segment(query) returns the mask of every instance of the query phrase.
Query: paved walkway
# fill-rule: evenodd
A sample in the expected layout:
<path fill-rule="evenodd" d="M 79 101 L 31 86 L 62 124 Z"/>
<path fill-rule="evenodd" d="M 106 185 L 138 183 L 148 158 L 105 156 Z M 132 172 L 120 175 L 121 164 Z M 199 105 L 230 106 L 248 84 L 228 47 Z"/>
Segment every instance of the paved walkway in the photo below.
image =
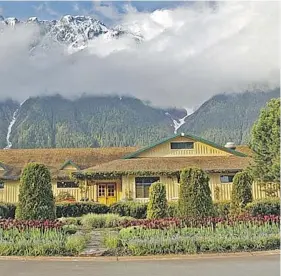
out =
<path fill-rule="evenodd" d="M 280 275 L 280 270 L 279 255 L 259 255 L 253 256 L 205 258 L 174 260 L 151 260 L 129 261 L 104 261 L 84 259 L 78 259 L 70 261 L 52 261 L 32 260 L 28 261 L 12 260 L 0 260 L 0 275 L 3 276 L 90 276 L 144 276 L 169 276 L 173 275 L 180 276 L 259 276 L 276 276 Z"/>

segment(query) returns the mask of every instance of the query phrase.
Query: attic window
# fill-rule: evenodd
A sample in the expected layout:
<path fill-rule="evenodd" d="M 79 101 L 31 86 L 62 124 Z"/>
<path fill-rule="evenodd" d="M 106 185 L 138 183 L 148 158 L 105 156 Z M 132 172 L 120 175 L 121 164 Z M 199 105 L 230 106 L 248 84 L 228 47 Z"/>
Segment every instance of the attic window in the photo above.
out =
<path fill-rule="evenodd" d="M 223 183 L 232 183 L 233 181 L 234 175 L 221 175 L 220 178 L 220 182 Z"/>
<path fill-rule="evenodd" d="M 79 187 L 79 183 L 78 182 L 68 181 L 66 182 L 60 181 L 58 182 L 57 183 L 57 188 L 77 188 Z"/>
<path fill-rule="evenodd" d="M 194 147 L 194 142 L 171 142 L 171 149 L 193 149 Z"/>

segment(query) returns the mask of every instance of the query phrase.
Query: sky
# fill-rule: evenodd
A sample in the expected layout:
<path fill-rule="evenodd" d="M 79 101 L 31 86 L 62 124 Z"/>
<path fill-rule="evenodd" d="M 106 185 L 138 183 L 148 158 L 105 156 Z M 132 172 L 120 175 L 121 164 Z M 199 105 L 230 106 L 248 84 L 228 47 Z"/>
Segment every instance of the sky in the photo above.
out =
<path fill-rule="evenodd" d="M 108 26 L 120 24 L 135 32 L 141 33 L 144 39 L 140 44 L 128 37 L 108 41 L 105 37 L 99 37 L 89 42 L 88 48 L 72 55 L 65 47 L 51 44 L 43 54 L 30 55 L 30 45 L 38 35 L 38 29 L 33 26 L 20 26 L 16 28 L 6 28 L 0 34 L 0 101 L 10 97 L 22 102 L 30 96 L 47 95 L 59 93 L 68 98 L 77 97 L 83 93 L 94 95 L 107 94 L 130 95 L 160 106 L 173 106 L 191 108 L 200 104 L 215 94 L 234 91 L 239 92 L 254 86 L 275 88 L 280 85 L 279 67 L 279 3 L 266 1 L 242 2 L 236 1 L 211 3 L 193 2 L 73 2 L 0 2 L 0 13 L 5 17 L 14 16 L 23 21 L 31 16 L 37 16 L 41 19 L 57 19 L 66 14 L 85 14 L 101 20 Z"/>

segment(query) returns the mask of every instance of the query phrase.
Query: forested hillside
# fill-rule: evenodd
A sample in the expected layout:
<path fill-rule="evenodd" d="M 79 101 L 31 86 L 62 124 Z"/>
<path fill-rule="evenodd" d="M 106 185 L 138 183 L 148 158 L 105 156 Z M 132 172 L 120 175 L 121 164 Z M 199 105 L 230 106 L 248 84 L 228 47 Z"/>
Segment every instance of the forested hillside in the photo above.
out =
<path fill-rule="evenodd" d="M 140 100 L 130 97 L 108 96 L 98 96 L 84 97 L 74 100 L 67 100 L 58 95 L 54 96 L 30 98 L 20 107 L 11 131 L 10 140 L 13 148 L 42 148 L 65 147 L 93 147 L 146 145 L 173 134 L 174 128 L 171 117 L 178 120 L 186 115 L 185 110 L 177 109 L 166 109 L 156 108 L 144 103 Z M 238 144 L 243 144 L 247 142 L 252 125 L 257 118 L 260 110 L 269 99 L 279 97 L 279 89 L 269 92 L 230 94 L 216 95 L 207 101 L 194 113 L 187 118 L 185 124 L 177 131 L 195 134 L 223 145 L 228 141 L 233 141 Z M 6 138 L 9 124 L 12 120 L 14 112 L 19 108 L 19 104 L 12 101 L 0 102 L 0 147 L 3 148 L 7 146 Z"/>
<path fill-rule="evenodd" d="M 193 133 L 205 138 L 223 145 L 228 141 L 232 141 L 238 144 L 244 144 L 248 142 L 250 131 L 254 122 L 258 117 L 260 109 L 272 98 L 276 98 L 280 97 L 280 90 L 279 88 L 266 93 L 262 92 L 249 92 L 238 94 L 226 94 L 216 95 L 206 102 L 194 113 L 188 117 L 185 124 L 180 130 Z"/>
<path fill-rule="evenodd" d="M 9 124 L 11 121 L 13 117 L 13 114 L 15 111 L 19 106 L 19 104 L 13 101 L 9 100 L 8 100 L 4 102 L 0 102 L 0 148 L 4 148 L 7 145 L 6 140 L 7 132 Z"/>
<path fill-rule="evenodd" d="M 151 107 L 137 99 L 126 97 L 120 98 L 116 96 L 92 97 L 83 97 L 74 101 L 67 100 L 59 96 L 51 97 L 39 97 L 30 99 L 26 101 L 20 110 L 18 118 L 12 130 L 11 140 L 14 148 L 60 147 L 92 147 L 115 146 L 142 145 L 169 135 L 173 130 L 170 124 L 171 120 L 165 114 L 164 110 Z"/>

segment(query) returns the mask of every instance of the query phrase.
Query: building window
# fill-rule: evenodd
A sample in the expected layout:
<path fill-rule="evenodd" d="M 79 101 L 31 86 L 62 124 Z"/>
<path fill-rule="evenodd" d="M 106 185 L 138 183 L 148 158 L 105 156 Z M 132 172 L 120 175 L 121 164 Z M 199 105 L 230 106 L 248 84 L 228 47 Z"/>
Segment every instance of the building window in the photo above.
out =
<path fill-rule="evenodd" d="M 58 182 L 57 183 L 57 188 L 77 188 L 79 187 L 79 183 L 77 182 L 73 182 L 69 181 L 65 182 L 64 181 L 60 181 Z"/>
<path fill-rule="evenodd" d="M 221 175 L 220 178 L 220 182 L 223 183 L 232 183 L 233 181 L 234 175 Z"/>
<path fill-rule="evenodd" d="M 171 145 L 171 149 L 193 149 L 194 147 L 194 142 L 172 142 Z"/>
<path fill-rule="evenodd" d="M 158 177 L 137 177 L 135 178 L 136 190 L 136 198 L 149 198 L 149 189 L 152 183 L 159 181 L 160 181 L 160 178 Z"/>
<path fill-rule="evenodd" d="M 4 189 L 4 181 L 0 180 L 0 189 Z"/>

